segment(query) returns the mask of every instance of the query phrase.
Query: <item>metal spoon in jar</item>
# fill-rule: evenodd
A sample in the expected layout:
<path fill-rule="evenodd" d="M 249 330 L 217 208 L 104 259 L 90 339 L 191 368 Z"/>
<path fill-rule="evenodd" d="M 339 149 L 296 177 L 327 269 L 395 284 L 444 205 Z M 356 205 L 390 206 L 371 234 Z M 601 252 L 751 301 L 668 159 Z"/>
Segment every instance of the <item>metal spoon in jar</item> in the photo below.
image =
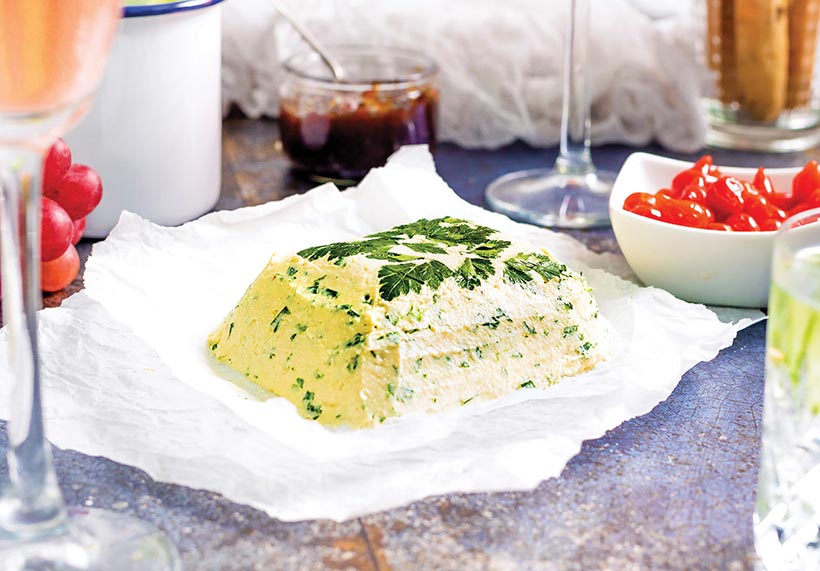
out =
<path fill-rule="evenodd" d="M 306 27 L 297 19 L 278 0 L 270 0 L 281 17 L 285 19 L 296 31 L 304 40 L 319 56 L 331 73 L 335 81 L 339 81 L 343 79 L 345 74 L 343 69 L 339 63 Z"/>

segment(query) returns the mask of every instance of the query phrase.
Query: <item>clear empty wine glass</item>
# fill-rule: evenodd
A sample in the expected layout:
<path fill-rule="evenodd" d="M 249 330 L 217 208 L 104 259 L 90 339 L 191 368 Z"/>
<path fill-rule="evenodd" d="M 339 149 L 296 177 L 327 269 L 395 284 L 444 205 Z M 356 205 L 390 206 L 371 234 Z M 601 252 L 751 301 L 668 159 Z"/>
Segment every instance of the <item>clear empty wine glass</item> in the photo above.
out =
<path fill-rule="evenodd" d="M 485 194 L 489 207 L 514 219 L 543 226 L 566 228 L 589 228 L 609 225 L 608 201 L 615 174 L 597 170 L 592 162 L 590 148 L 590 95 L 588 71 L 588 45 L 590 10 L 590 0 L 570 0 L 569 20 L 565 55 L 564 84 L 559 155 L 553 168 L 542 168 L 514 172 L 498 178 L 487 187 Z"/>
<path fill-rule="evenodd" d="M 9 483 L 0 499 L 0 571 L 76 571 L 80 570 L 119 571 L 170 571 L 180 569 L 175 547 L 153 527 L 123 514 L 96 509 L 66 509 L 53 467 L 50 449 L 44 433 L 36 313 L 41 304 L 40 281 L 40 193 L 44 153 L 56 137 L 69 128 L 84 112 L 99 82 L 121 12 L 120 0 L 0 0 L 0 199 L 0 268 L 2 272 L 2 300 L 10 375 L 1 381 L 11 385 L 11 404 L 7 426 Z"/>

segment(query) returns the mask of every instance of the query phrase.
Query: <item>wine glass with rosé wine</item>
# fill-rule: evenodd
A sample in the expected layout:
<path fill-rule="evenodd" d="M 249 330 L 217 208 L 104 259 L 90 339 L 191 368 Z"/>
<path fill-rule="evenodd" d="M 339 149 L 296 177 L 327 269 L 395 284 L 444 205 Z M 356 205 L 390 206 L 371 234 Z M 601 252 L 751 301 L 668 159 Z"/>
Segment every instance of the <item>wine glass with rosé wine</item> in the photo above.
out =
<path fill-rule="evenodd" d="M 0 0 L 0 197 L 0 261 L 3 313 L 8 343 L 10 374 L 0 380 L 10 384 L 11 399 L 7 426 L 9 482 L 0 500 L 0 571 L 161 571 L 181 569 L 175 546 L 154 528 L 123 514 L 96 509 L 65 507 L 53 467 L 50 448 L 44 434 L 36 312 L 41 304 L 40 279 L 40 202 L 44 154 L 51 144 L 84 114 L 100 81 L 122 11 L 121 0 Z"/>

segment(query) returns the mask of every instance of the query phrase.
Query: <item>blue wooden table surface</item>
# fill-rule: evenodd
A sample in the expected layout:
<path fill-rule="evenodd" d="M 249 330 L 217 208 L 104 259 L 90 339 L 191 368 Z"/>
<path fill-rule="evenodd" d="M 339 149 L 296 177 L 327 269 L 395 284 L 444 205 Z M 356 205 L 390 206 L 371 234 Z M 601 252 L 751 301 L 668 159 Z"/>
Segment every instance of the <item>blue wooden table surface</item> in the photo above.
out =
<path fill-rule="evenodd" d="M 186 569 L 207 571 L 284 570 L 536 570 L 745 570 L 754 568 L 751 521 L 757 474 L 762 400 L 765 325 L 761 323 L 741 332 L 734 343 L 711 362 L 698 365 L 686 373 L 670 398 L 646 415 L 624 423 L 597 440 L 586 442 L 580 454 L 571 460 L 560 477 L 542 483 L 532 492 L 451 495 L 431 498 L 403 507 L 341 523 L 322 521 L 283 523 L 251 508 L 232 503 L 213 493 L 154 481 L 140 470 L 72 451 L 55 450 L 55 465 L 68 503 L 102 507 L 135 514 L 164 530 L 180 549 Z M 222 209 L 255 204 L 305 190 L 311 185 L 290 173 L 279 148 L 276 123 L 233 117 L 225 122 Z M 471 151 L 444 144 L 435 157 L 440 173 L 463 198 L 483 205 L 483 189 L 490 180 L 509 171 L 552 164 L 556 152 L 517 144 L 496 151 Z M 713 151 L 719 164 L 783 166 L 805 163 L 808 154 L 772 156 Z M 593 149 L 597 165 L 616 171 L 633 149 L 609 146 Z M 594 249 L 618 251 L 610 229 L 572 233 Z M 0 459 L 0 484 L 7 482 L 6 467 Z M 60 295 L 47 298 L 48 306 L 60 302 Z M 1 432 L 0 449 L 7 449 L 5 433 Z"/>

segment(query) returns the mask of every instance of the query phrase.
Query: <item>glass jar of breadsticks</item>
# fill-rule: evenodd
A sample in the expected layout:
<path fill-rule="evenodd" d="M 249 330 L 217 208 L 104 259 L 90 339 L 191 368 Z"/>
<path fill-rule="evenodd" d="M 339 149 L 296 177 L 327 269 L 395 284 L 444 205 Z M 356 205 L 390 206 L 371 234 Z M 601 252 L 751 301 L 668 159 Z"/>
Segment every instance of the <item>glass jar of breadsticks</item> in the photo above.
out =
<path fill-rule="evenodd" d="M 705 101 L 708 125 L 707 144 L 720 147 L 784 152 L 804 150 L 820 144 L 820 86 L 818 82 L 818 21 L 820 17 L 820 0 L 702 0 L 704 39 L 702 52 L 713 79 Z"/>

